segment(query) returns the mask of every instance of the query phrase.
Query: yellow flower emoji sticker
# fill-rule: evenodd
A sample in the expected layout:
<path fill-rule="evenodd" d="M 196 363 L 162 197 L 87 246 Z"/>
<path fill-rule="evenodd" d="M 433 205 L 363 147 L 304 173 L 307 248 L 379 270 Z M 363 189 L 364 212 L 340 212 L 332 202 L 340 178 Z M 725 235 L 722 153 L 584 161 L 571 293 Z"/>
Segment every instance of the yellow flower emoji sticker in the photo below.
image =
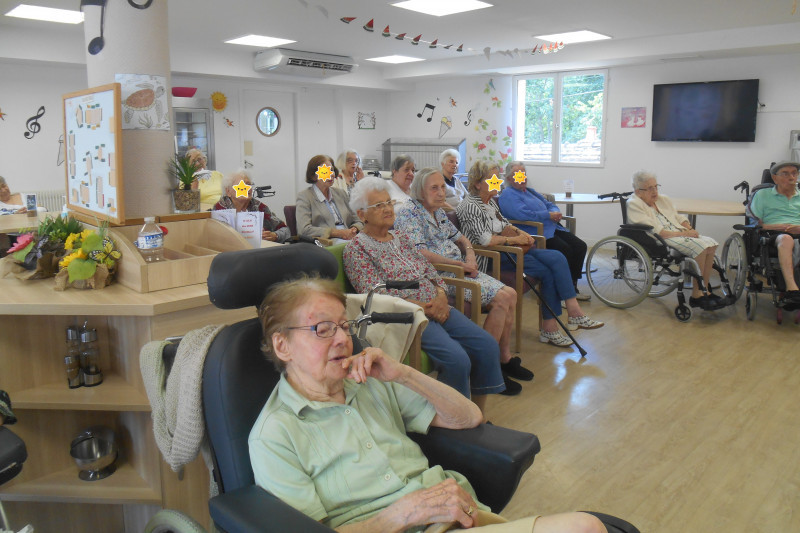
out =
<path fill-rule="evenodd" d="M 524 171 L 516 171 L 513 177 L 514 181 L 517 183 L 525 183 L 526 181 L 526 175 Z"/>
<path fill-rule="evenodd" d="M 491 178 L 485 180 L 485 181 L 489 187 L 488 191 L 496 191 L 500 192 L 501 188 L 502 180 L 499 179 L 496 174 L 493 174 Z"/>
<path fill-rule="evenodd" d="M 233 186 L 233 188 L 236 192 L 236 198 L 243 197 L 247 197 L 252 186 L 245 183 L 242 178 L 238 184 Z"/>
<path fill-rule="evenodd" d="M 330 165 L 325 164 L 317 166 L 319 167 L 315 174 L 317 175 L 318 179 L 324 182 L 328 181 L 332 179 L 332 169 Z"/>

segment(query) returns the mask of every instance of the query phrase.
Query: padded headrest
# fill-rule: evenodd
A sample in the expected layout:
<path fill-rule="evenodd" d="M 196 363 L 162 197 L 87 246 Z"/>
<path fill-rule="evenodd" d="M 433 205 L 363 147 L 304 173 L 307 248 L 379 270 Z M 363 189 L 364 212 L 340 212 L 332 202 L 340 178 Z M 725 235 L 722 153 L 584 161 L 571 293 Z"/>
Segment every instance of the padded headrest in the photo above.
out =
<path fill-rule="evenodd" d="M 770 184 L 774 185 L 775 183 L 772 177 L 772 175 L 769 168 L 767 168 L 762 171 L 762 178 L 761 183 L 764 184 Z"/>
<path fill-rule="evenodd" d="M 334 279 L 338 272 L 338 265 L 335 257 L 325 249 L 311 244 L 300 243 L 296 244 L 220 253 L 212 261 L 207 282 L 210 301 L 217 307 L 223 309 L 236 309 L 251 306 L 258 307 L 271 286 L 275 283 L 296 277 L 300 273 L 317 274 L 325 278 Z"/>

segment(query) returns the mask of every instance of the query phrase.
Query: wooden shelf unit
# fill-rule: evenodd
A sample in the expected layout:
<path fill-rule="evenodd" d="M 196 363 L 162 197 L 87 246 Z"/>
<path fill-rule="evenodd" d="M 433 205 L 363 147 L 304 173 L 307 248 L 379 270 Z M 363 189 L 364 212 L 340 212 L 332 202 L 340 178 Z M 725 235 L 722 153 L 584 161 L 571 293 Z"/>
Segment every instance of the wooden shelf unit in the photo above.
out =
<path fill-rule="evenodd" d="M 209 475 L 201 458 L 186 466 L 182 481 L 163 460 L 154 440 L 150 410 L 139 368 L 139 352 L 146 342 L 179 335 L 207 324 L 229 324 L 256 316 L 255 309 L 219 310 L 210 303 L 205 282 L 150 292 L 139 292 L 118 284 L 99 290 L 79 290 L 53 291 L 53 279 L 22 282 L 13 278 L 1 278 L 0 291 L 0 388 L 9 391 L 19 422 L 12 428 L 27 444 L 28 458 L 20 474 L 0 489 L 0 498 L 14 524 L 23 517 L 39 531 L 58 530 L 70 533 L 134 531 L 138 533 L 153 513 L 162 507 L 184 511 L 206 527 L 211 525 L 207 510 Z M 81 430 L 94 425 L 110 426 L 116 433 L 120 451 L 116 472 L 104 480 L 89 482 L 78 479 L 78 469 L 69 453 L 70 442 Z M 99 362 L 105 381 L 97 387 L 68 389 L 64 361 L 66 351 L 65 332 L 67 325 L 81 325 L 85 321 L 98 330 Z M 207 229 L 209 219 L 165 224 L 198 224 Z M 194 246 L 210 248 L 207 242 L 194 242 Z M 189 228 L 178 229 L 174 233 L 197 231 Z M 229 246 L 242 245 L 233 238 Z M 138 233 L 138 227 L 124 230 Z"/>

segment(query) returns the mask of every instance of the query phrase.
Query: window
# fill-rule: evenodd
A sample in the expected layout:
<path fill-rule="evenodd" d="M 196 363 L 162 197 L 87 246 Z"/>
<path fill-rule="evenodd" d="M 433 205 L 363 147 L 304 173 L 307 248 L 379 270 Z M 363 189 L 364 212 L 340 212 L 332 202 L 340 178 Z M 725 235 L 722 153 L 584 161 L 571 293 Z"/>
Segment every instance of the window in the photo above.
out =
<path fill-rule="evenodd" d="M 577 165 L 601 165 L 603 161 L 603 133 L 607 71 L 569 72 L 536 76 L 514 77 L 514 85 L 516 106 L 515 123 L 515 159 L 531 162 Z"/>

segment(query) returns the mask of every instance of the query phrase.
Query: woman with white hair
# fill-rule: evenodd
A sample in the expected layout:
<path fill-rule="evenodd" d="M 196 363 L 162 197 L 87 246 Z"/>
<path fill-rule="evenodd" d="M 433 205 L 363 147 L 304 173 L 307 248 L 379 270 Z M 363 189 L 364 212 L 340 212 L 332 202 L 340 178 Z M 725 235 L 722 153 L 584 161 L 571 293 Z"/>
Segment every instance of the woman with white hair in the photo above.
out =
<path fill-rule="evenodd" d="M 508 377 L 524 380 L 533 380 L 533 373 L 521 366 L 521 359 L 511 356 L 510 341 L 517 299 L 517 294 L 515 290 L 480 270 L 471 242 L 451 222 L 444 210 L 446 185 L 441 172 L 433 168 L 426 168 L 417 173 L 410 189 L 412 200 L 403 205 L 398 211 L 395 227 L 408 236 L 422 255 L 432 263 L 448 264 L 462 267 L 466 276 L 479 283 L 481 288 L 481 301 L 472 301 L 472 291 L 465 290 L 465 298 L 475 305 L 486 306 L 489 311 L 483 327 L 499 343 L 501 366 L 503 370 L 507 388 L 517 386 Z M 451 272 L 440 272 L 440 276 L 455 277 Z M 452 295 L 455 291 L 455 287 L 447 287 Z"/>
<path fill-rule="evenodd" d="M 334 179 L 333 188 L 341 190 L 349 196 L 350 192 L 357 181 L 364 177 L 363 171 L 361 167 L 361 159 L 359 153 L 352 149 L 347 149 L 339 155 L 335 163 L 336 166 L 340 171 L 339 175 Z"/>
<path fill-rule="evenodd" d="M 243 169 L 238 170 L 223 177 L 221 185 L 222 196 L 214 206 L 213 210 L 233 209 L 237 212 L 260 212 L 264 213 L 262 240 L 282 243 L 288 240 L 291 235 L 288 226 L 271 211 L 268 206 L 253 197 L 253 188 L 249 189 L 247 196 L 237 196 L 233 186 L 241 181 L 252 187 L 253 183 L 247 171 Z"/>
<path fill-rule="evenodd" d="M 395 220 L 394 200 L 390 198 L 388 181 L 369 176 L 358 182 L 351 194 L 350 204 L 363 223 L 363 230 L 345 247 L 343 258 L 345 272 L 356 291 L 362 293 L 369 291 L 376 283 L 388 280 L 419 281 L 419 289 L 385 290 L 381 292 L 405 299 L 420 306 L 430 321 L 422 333 L 421 345 L 431 359 L 438 373 L 438 380 L 449 385 L 483 409 L 487 395 L 501 392 L 505 387 L 499 364 L 498 344 L 491 336 L 461 313 L 451 308 L 448 303 L 445 284 L 432 265 L 419 252 L 404 234 L 391 229 Z"/>
<path fill-rule="evenodd" d="M 645 224 L 653 227 L 653 231 L 665 239 L 667 245 L 684 255 L 693 258 L 699 266 L 705 286 L 705 292 L 701 291 L 697 280 L 693 278 L 693 290 L 690 299 L 690 307 L 715 308 L 720 304 L 720 298 L 710 292 L 709 282 L 718 243 L 712 238 L 700 235 L 690 224 L 687 217 L 678 213 L 670 199 L 663 195 L 659 195 L 659 186 L 656 176 L 652 173 L 642 170 L 634 174 L 632 184 L 636 195 L 630 197 L 627 203 L 628 224 Z"/>
<path fill-rule="evenodd" d="M 455 209 L 469 194 L 467 190 L 461 181 L 455 174 L 457 172 L 460 158 L 459 152 L 454 149 L 446 149 L 440 156 L 441 172 L 447 186 L 446 195 L 446 202 L 450 208 Z"/>
<path fill-rule="evenodd" d="M 201 204 L 214 204 L 220 197 L 220 190 L 223 178 L 223 173 L 216 171 L 211 171 L 207 169 L 207 158 L 205 154 L 197 148 L 190 148 L 185 154 L 196 169 L 195 173 L 196 179 L 192 183 L 192 190 L 201 190 Z"/>

